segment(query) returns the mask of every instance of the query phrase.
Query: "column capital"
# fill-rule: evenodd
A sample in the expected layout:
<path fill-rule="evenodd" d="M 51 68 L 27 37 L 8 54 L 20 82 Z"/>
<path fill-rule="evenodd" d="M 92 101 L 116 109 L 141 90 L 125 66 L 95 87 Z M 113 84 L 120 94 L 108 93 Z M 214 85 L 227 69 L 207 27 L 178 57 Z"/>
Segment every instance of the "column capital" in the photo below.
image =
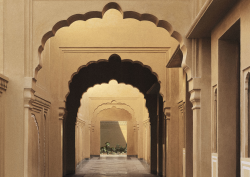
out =
<path fill-rule="evenodd" d="M 24 88 L 24 107 L 27 108 L 32 109 L 33 105 L 32 107 L 32 104 L 35 99 L 35 96 L 34 95 L 35 91 L 31 88 Z"/>
<path fill-rule="evenodd" d="M 195 109 L 200 109 L 201 105 L 200 104 L 201 93 L 201 89 L 194 89 L 190 91 L 190 100 L 193 105 L 192 109 L 194 110 Z"/>
<path fill-rule="evenodd" d="M 31 77 L 25 77 L 24 80 L 24 107 L 27 108 L 32 109 L 33 105 L 32 107 L 32 104 L 35 99 L 35 94 L 34 96 L 35 90 L 35 81 L 36 83 L 35 79 L 34 79 Z"/>

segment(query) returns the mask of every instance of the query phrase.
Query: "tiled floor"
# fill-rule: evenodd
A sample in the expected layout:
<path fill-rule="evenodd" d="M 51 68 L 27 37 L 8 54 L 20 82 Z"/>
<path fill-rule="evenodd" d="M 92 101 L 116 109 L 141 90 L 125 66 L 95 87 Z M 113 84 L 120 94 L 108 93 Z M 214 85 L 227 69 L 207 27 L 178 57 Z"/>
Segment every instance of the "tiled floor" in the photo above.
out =
<path fill-rule="evenodd" d="M 95 157 L 89 160 L 85 161 L 77 167 L 76 172 L 77 173 L 71 177 L 106 177 L 110 176 L 127 177 L 156 177 L 156 175 L 154 175 L 150 174 L 149 166 L 144 162 L 141 161 L 136 158 L 131 157 L 131 158 L 124 156 L 113 155 L 111 156 L 107 156 Z"/>

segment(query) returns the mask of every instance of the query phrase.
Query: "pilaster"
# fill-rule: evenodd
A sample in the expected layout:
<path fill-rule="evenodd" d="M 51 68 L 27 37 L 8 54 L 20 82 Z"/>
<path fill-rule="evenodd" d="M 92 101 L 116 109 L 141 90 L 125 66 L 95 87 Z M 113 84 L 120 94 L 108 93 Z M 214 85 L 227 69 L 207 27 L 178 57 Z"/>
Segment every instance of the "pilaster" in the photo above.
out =
<path fill-rule="evenodd" d="M 162 169 L 165 169 L 164 174 L 164 176 L 169 176 L 169 170 L 168 172 L 169 165 L 168 163 L 169 161 L 171 153 L 170 155 L 169 150 L 168 142 L 169 130 L 169 124 L 171 113 L 171 108 L 169 107 L 165 107 L 164 110 L 164 115 L 165 131 L 165 147 L 164 152 L 165 150 L 165 163 L 163 163 L 165 168 Z"/>
<path fill-rule="evenodd" d="M 28 149 L 29 141 L 29 117 L 31 116 L 32 106 L 33 108 L 32 103 L 33 103 L 35 99 L 34 92 L 35 94 L 34 84 L 35 86 L 35 81 L 30 77 L 25 77 L 24 80 L 24 117 L 24 176 L 28 176 L 28 164 L 29 158 L 28 160 L 29 154 L 29 147 Z"/>
<path fill-rule="evenodd" d="M 193 105 L 192 109 L 193 111 L 193 177 L 198 177 L 202 176 L 201 171 L 201 155 L 202 151 L 201 146 L 202 139 L 201 138 L 201 110 L 200 112 L 201 106 L 200 100 L 201 96 L 201 90 L 199 89 L 194 89 L 190 91 L 190 100 Z"/>
<path fill-rule="evenodd" d="M 185 155 L 186 141 L 186 127 L 185 110 L 185 103 L 183 100 L 178 103 L 179 113 L 180 116 L 179 117 L 179 146 L 181 146 L 180 148 L 180 152 L 179 152 L 182 157 L 179 158 L 180 162 L 182 162 L 180 168 L 181 169 L 182 167 L 182 174 L 180 174 L 184 177 L 186 176 L 186 159 Z"/>
<path fill-rule="evenodd" d="M 64 124 L 63 121 L 64 123 L 64 117 L 66 113 L 66 110 L 64 106 L 63 105 L 63 104 L 59 106 L 58 111 L 58 116 L 60 121 L 61 127 L 61 167 L 63 170 L 63 145 L 64 141 L 63 140 Z M 63 175 L 63 171 L 62 169 L 62 173 Z"/>

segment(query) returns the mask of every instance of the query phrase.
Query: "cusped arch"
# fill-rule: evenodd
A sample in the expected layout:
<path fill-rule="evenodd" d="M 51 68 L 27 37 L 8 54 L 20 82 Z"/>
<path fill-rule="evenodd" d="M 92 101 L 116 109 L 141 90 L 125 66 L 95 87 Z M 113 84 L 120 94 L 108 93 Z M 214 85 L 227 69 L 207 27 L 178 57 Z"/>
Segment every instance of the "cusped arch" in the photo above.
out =
<path fill-rule="evenodd" d="M 97 106 L 93 113 L 94 117 L 93 116 L 94 120 L 100 112 L 104 110 L 109 109 L 113 107 L 116 107 L 118 109 L 123 109 L 127 111 L 131 114 L 133 120 L 134 119 L 135 121 L 135 115 L 134 115 L 135 113 L 133 109 L 134 108 L 132 108 L 128 105 L 124 103 L 111 101 L 111 102 L 104 103 L 99 105 L 100 106 Z"/>
<path fill-rule="evenodd" d="M 99 115 L 108 111 L 112 112 L 113 113 L 117 111 L 121 111 L 127 113 L 125 114 L 129 115 L 128 120 L 120 120 L 122 121 L 126 121 L 130 120 L 135 121 L 132 116 L 130 112 L 127 110 L 123 108 L 118 108 L 114 106 L 113 107 L 101 110 L 97 115 L 92 121 L 93 123 L 93 121 L 97 121 L 98 117 L 98 115 Z M 119 120 L 115 120 L 111 119 L 113 120 L 109 119 L 105 119 L 105 121 L 117 121 Z"/>
<path fill-rule="evenodd" d="M 73 74 L 69 83 L 69 91 L 66 97 L 66 110 L 69 112 L 74 113 L 75 118 L 80 105 L 80 101 L 82 96 L 88 89 L 88 88 L 92 87 L 97 84 L 107 83 L 114 78 L 118 83 L 123 83 L 131 85 L 139 90 L 142 94 L 146 95 L 149 90 L 155 85 L 159 85 L 158 92 L 159 94 L 160 86 L 160 82 L 158 78 L 157 74 L 152 71 L 151 67 L 144 65 L 140 62 L 135 62 L 131 60 L 125 59 L 127 60 L 121 60 L 120 56 L 116 54 L 112 54 L 108 60 L 100 60 L 96 62 L 91 62 L 86 65 L 80 67 L 77 72 Z"/>
<path fill-rule="evenodd" d="M 123 19 L 127 19 L 130 18 L 135 19 L 139 21 L 149 21 L 153 23 L 158 27 L 164 28 L 170 35 L 173 38 L 179 42 L 179 47 L 182 53 L 182 66 L 190 77 L 191 73 L 189 68 L 186 63 L 187 48 L 184 44 L 183 38 L 182 38 L 181 34 L 174 30 L 171 24 L 165 20 L 160 20 L 155 16 L 151 14 L 145 13 L 141 14 L 137 12 L 133 11 L 127 11 L 123 12 L 123 11 L 119 4 L 114 2 L 109 2 L 111 3 L 106 4 L 103 9 L 102 11 L 91 11 L 84 14 L 75 14 L 69 17 L 68 19 L 59 21 L 52 27 L 51 31 L 49 31 L 43 35 L 41 42 L 41 44 L 38 49 L 39 63 L 37 67 L 35 69 L 35 76 L 33 77 L 37 78 L 37 74 L 38 72 L 42 67 L 42 65 L 41 54 L 44 49 L 45 44 L 48 39 L 54 36 L 58 30 L 64 27 L 68 27 L 74 22 L 80 20 L 85 21 L 92 18 L 98 18 L 102 19 L 106 11 L 110 9 L 115 9 L 119 11 L 120 11 L 123 16 Z"/>

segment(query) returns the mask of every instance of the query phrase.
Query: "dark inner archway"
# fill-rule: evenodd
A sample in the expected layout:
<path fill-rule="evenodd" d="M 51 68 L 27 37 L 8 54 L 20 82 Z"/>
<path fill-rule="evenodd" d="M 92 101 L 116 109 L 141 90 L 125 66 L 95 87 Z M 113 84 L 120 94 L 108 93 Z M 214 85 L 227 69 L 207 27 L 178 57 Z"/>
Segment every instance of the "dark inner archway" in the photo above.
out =
<path fill-rule="evenodd" d="M 130 60 L 121 60 L 120 55 L 114 54 L 109 57 L 109 60 L 100 60 L 97 62 L 93 62 L 79 69 L 77 73 L 75 73 L 69 84 L 69 89 L 70 91 L 66 99 L 66 112 L 64 122 L 64 129 L 63 136 L 64 134 L 63 159 L 63 169 L 64 175 L 71 174 L 75 172 L 75 125 L 78 109 L 80 106 L 80 101 L 83 94 L 88 88 L 92 87 L 96 84 L 107 83 L 112 79 L 114 79 L 121 83 L 129 84 L 139 89 L 144 95 L 146 99 L 146 105 L 148 109 L 150 117 L 151 127 L 151 173 L 157 173 L 157 161 L 160 162 L 159 157 L 162 157 L 156 152 L 162 152 L 157 149 L 157 143 L 159 143 L 159 136 L 158 127 L 163 116 L 163 97 L 159 94 L 160 86 L 160 82 L 159 82 L 156 74 L 151 71 L 150 67 L 146 66 L 139 62 L 134 62 Z"/>

